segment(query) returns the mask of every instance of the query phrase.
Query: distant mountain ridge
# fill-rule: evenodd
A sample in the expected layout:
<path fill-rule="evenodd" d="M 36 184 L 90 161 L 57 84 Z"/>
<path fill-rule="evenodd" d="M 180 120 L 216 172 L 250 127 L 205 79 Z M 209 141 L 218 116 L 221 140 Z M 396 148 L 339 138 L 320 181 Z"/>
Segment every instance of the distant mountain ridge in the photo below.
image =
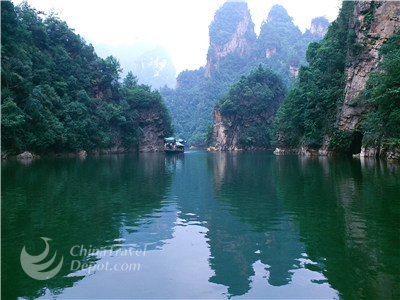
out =
<path fill-rule="evenodd" d="M 122 73 L 122 77 L 125 77 L 128 73 L 130 71 L 137 77 L 140 83 L 149 85 L 156 89 L 166 86 L 173 88 L 176 84 L 176 70 L 169 52 L 160 45 L 155 46 L 150 43 L 142 41 L 132 44 L 125 44 L 117 46 L 112 46 L 105 44 L 95 44 L 96 53 L 101 57 L 106 57 L 110 55 L 117 56 L 123 70 Z"/>
<path fill-rule="evenodd" d="M 183 71 L 178 75 L 176 89 L 161 89 L 161 93 L 171 113 L 176 132 L 180 136 L 196 145 L 205 145 L 207 128 L 212 125 L 212 112 L 215 102 L 227 93 L 232 84 L 236 82 L 242 75 L 246 75 L 260 64 L 273 70 L 281 76 L 285 84 L 290 87 L 298 73 L 300 65 L 305 63 L 305 53 L 309 42 L 321 40 L 328 27 L 329 21 L 323 17 L 317 18 L 312 21 L 311 28 L 302 34 L 298 27 L 293 24 L 292 19 L 281 5 L 276 5 L 272 7 L 266 22 L 262 24 L 259 37 L 255 34 L 253 21 L 246 2 L 239 1 L 233 2 L 225 2 L 216 12 L 214 19 L 209 27 L 210 41 L 206 66 L 192 71 Z"/>

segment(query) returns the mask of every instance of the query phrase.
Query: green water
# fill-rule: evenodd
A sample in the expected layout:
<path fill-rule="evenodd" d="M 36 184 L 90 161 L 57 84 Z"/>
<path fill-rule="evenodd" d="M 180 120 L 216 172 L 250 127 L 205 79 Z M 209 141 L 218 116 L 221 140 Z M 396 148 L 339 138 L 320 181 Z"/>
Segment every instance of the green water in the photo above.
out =
<path fill-rule="evenodd" d="M 37 160 L 30 162 L 8 161 L 2 162 L 2 299 L 27 298 L 109 299 L 146 298 L 201 298 L 368 299 L 400 299 L 400 166 L 381 161 L 338 158 L 305 158 L 294 156 L 275 156 L 267 152 L 244 153 L 208 153 L 204 151 L 190 151 L 181 156 L 165 156 L 161 153 L 119 156 Z M 39 281 L 28 277 L 21 267 L 20 256 L 24 245 L 29 255 L 38 255 L 44 251 L 45 243 L 40 237 L 51 237 L 48 261 L 57 252 L 52 268 L 63 258 L 62 270 L 51 279 Z"/>

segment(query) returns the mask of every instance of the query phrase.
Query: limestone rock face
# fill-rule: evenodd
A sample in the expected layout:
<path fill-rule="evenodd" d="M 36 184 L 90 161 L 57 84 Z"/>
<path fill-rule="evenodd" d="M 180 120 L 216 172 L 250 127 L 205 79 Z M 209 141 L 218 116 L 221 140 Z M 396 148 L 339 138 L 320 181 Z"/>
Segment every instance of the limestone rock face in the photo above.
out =
<path fill-rule="evenodd" d="M 255 140 L 253 145 L 247 145 L 243 144 L 243 136 L 245 136 L 248 129 L 259 124 L 265 124 L 270 127 L 274 119 L 275 109 L 271 106 L 269 109 L 257 115 L 252 115 L 244 117 L 237 114 L 234 114 L 226 116 L 222 116 L 219 108 L 217 106 L 213 112 L 214 123 L 212 140 L 214 141 L 214 146 L 209 148 L 210 151 L 230 151 L 253 150 L 264 150 L 268 148 L 260 142 L 262 141 Z"/>
<path fill-rule="evenodd" d="M 39 158 L 39 156 L 32 153 L 28 151 L 24 151 L 24 152 L 17 155 L 16 158 L 20 160 L 30 160 L 35 158 Z"/>
<path fill-rule="evenodd" d="M 241 133 L 241 122 L 238 121 L 235 116 L 232 116 L 223 118 L 219 108 L 215 108 L 213 112 L 214 123 L 213 132 L 213 141 L 215 141 L 215 145 L 207 149 L 210 151 L 239 151 L 244 149 L 239 145 L 239 141 Z"/>
<path fill-rule="evenodd" d="M 338 109 L 338 129 L 352 131 L 358 128 L 360 122 L 368 111 L 365 101 L 361 98 L 356 99 L 365 87 L 370 73 L 376 70 L 379 62 L 378 52 L 380 48 L 393 33 L 399 28 L 400 22 L 400 2 L 396 1 L 375 1 L 375 6 L 370 2 L 365 1 L 355 2 L 351 25 L 354 29 L 356 35 L 356 39 L 353 45 L 356 49 L 349 49 L 347 59 L 347 66 L 345 72 L 345 96 L 344 103 Z"/>
<path fill-rule="evenodd" d="M 360 155 L 360 157 L 366 157 L 373 158 L 377 158 L 379 153 L 379 149 L 375 148 L 364 148 L 364 146 L 361 150 Z"/>
<path fill-rule="evenodd" d="M 77 156 L 81 158 L 86 158 L 87 156 L 87 152 L 84 150 L 80 150 L 79 152 L 78 150 Z"/>
<path fill-rule="evenodd" d="M 219 10 L 216 14 L 213 22 L 210 26 L 210 44 L 207 56 L 207 62 L 205 72 L 205 78 L 211 78 L 213 70 L 217 70 L 221 59 L 231 53 L 236 53 L 242 57 L 250 55 L 252 45 L 256 38 L 254 31 L 254 24 L 251 18 L 250 12 L 246 2 L 226 2 Z M 228 27 L 233 26 L 227 22 L 225 17 L 223 17 L 224 11 L 230 9 L 233 16 L 228 17 L 237 20 L 233 33 L 231 33 L 227 39 L 225 35 L 233 29 Z M 211 32 L 213 28 L 222 28 L 222 30 L 217 30 L 217 32 Z"/>
<path fill-rule="evenodd" d="M 143 132 L 142 136 L 139 141 L 138 151 L 143 152 L 156 152 L 163 151 L 164 147 L 164 138 L 168 133 L 164 131 L 166 127 L 162 118 L 160 114 L 157 110 L 151 109 L 146 109 L 141 111 L 140 117 L 139 124 Z"/>
<path fill-rule="evenodd" d="M 311 24 L 310 31 L 312 35 L 318 36 L 321 38 L 323 38 L 326 33 L 328 29 L 328 24 L 327 24 L 324 22 L 322 22 L 318 19 L 313 19 Z"/>
<path fill-rule="evenodd" d="M 300 70 L 299 66 L 294 66 L 290 65 L 289 70 L 289 76 L 292 78 L 297 78 L 297 77 L 299 73 L 299 68 Z"/>
<path fill-rule="evenodd" d="M 208 150 L 211 151 L 218 151 L 222 150 L 222 146 L 220 145 L 226 145 L 227 141 L 227 132 L 228 132 L 226 127 L 222 121 L 222 117 L 219 109 L 218 108 L 214 109 L 214 110 L 212 115 L 214 119 L 213 132 L 213 139 L 216 143 L 216 146 L 209 147 Z"/>

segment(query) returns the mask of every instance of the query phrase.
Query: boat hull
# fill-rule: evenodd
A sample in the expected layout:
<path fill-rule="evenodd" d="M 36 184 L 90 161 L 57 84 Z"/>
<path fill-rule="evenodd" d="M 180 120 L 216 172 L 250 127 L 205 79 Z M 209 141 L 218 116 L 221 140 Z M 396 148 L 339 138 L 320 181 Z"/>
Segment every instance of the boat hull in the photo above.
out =
<path fill-rule="evenodd" d="M 170 154 L 184 153 L 184 150 L 176 150 L 168 149 L 164 149 L 164 152 Z"/>

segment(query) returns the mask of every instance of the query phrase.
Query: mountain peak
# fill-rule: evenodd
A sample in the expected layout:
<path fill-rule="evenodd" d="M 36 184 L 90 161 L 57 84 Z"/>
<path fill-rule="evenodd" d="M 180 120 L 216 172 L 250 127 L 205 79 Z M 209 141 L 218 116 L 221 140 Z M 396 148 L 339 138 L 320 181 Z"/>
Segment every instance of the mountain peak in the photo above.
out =
<path fill-rule="evenodd" d="M 316 35 L 321 37 L 322 38 L 326 33 L 330 24 L 328 19 L 324 17 L 318 17 L 313 19 L 312 18 L 310 31 L 312 35 Z"/>
<path fill-rule="evenodd" d="M 292 22 L 293 18 L 289 16 L 285 8 L 281 5 L 273 5 L 268 15 L 267 22 L 278 22 L 285 23 Z"/>
<path fill-rule="evenodd" d="M 218 68 L 220 60 L 229 54 L 237 54 L 242 57 L 250 54 L 252 44 L 257 39 L 254 30 L 254 26 L 247 3 L 242 1 L 227 1 L 216 11 L 213 22 L 209 26 L 210 45 L 207 56 L 206 77 L 211 77 L 212 70 Z"/>

